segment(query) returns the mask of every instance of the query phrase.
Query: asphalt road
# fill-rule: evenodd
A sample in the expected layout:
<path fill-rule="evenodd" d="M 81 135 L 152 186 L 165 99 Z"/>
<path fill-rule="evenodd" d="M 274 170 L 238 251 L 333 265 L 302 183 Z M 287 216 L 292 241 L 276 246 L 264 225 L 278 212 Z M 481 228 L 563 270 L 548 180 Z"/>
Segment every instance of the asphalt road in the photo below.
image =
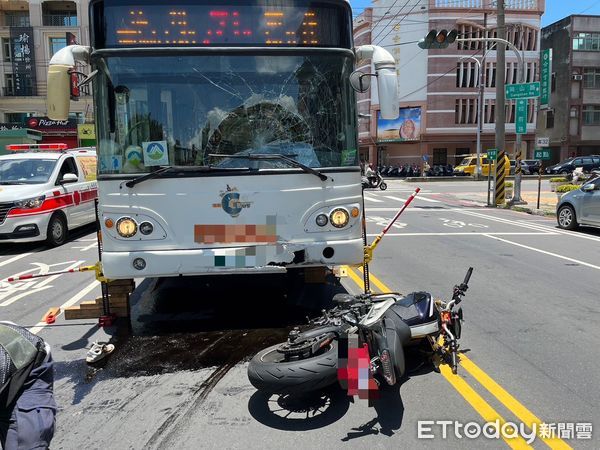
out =
<path fill-rule="evenodd" d="M 480 437 L 476 439 L 456 438 L 452 427 L 444 440 L 441 425 L 432 425 L 433 439 L 418 439 L 418 421 L 451 421 L 484 423 L 488 420 L 522 423 L 566 424 L 562 440 L 534 440 L 533 448 L 599 448 L 600 378 L 599 321 L 600 230 L 564 231 L 556 229 L 554 220 L 506 210 L 493 210 L 463 199 L 463 193 L 486 185 L 458 183 L 428 183 L 377 248 L 371 268 L 373 290 L 429 291 L 438 296 L 448 296 L 470 266 L 475 268 L 463 307 L 465 315 L 459 376 L 435 372 L 416 355 L 411 355 L 409 376 L 396 388 L 387 388 L 372 408 L 363 399 L 351 401 L 335 389 L 309 399 L 267 398 L 257 393 L 246 379 L 247 362 L 257 350 L 283 339 L 292 325 L 301 323 L 311 311 L 297 305 L 308 304 L 315 310 L 337 290 L 361 291 L 361 273 L 353 269 L 340 285 L 333 280 L 323 285 L 303 285 L 294 277 L 201 278 L 138 280 L 133 302 L 132 331 L 122 327 L 100 330 L 94 320 L 66 321 L 61 316 L 53 326 L 39 323 L 48 308 L 95 298 L 101 292 L 90 273 L 72 274 L 8 285 L 0 283 L 0 317 L 31 327 L 52 345 L 56 366 L 55 390 L 60 409 L 52 449 L 233 448 L 524 448 L 521 440 Z M 37 245 L 0 247 L 0 278 L 66 268 L 96 262 L 95 236 L 90 228 L 82 230 L 61 248 L 50 249 Z M 370 238 L 381 231 L 416 185 L 393 180 L 388 190 L 365 193 Z M 111 340 L 118 347 L 103 367 L 91 368 L 84 363 L 86 348 L 96 339 Z M 592 439 L 569 439 L 569 428 L 573 424 L 592 423 Z M 573 425 L 573 437 L 585 437 L 586 425 Z"/>

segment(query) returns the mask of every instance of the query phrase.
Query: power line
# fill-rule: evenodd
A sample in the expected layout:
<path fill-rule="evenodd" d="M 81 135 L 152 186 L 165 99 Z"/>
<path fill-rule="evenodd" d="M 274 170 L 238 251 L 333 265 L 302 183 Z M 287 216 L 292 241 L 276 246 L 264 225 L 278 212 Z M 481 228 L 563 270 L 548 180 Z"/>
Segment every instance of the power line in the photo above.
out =
<path fill-rule="evenodd" d="M 407 0 L 405 4 L 399 9 L 398 13 L 396 13 L 394 17 L 390 19 L 390 22 L 396 18 L 406 6 L 410 0 Z M 384 26 L 382 30 L 381 29 L 377 35 L 377 36 L 372 37 L 371 42 L 375 43 L 374 42 L 380 34 L 384 31 L 386 27 L 390 25 L 389 23 L 388 25 Z M 379 22 L 375 23 L 372 25 L 372 29 L 382 21 L 385 19 L 381 18 Z M 386 12 L 386 13 L 387 14 L 391 9 Z M 394 4 L 396 3 L 395 1 Z"/>
<path fill-rule="evenodd" d="M 415 5 L 400 21 L 391 28 L 390 29 L 386 35 L 379 41 L 380 43 L 393 31 L 395 27 L 400 25 L 400 24 L 414 9 L 417 5 Z"/>

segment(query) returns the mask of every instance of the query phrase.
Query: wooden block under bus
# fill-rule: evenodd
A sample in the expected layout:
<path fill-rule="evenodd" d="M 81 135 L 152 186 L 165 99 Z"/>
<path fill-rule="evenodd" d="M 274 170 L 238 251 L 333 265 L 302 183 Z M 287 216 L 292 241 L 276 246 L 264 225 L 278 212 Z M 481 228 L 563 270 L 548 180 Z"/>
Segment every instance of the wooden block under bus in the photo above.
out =
<path fill-rule="evenodd" d="M 102 314 L 102 309 L 82 309 L 77 306 L 71 307 L 65 308 L 64 312 L 65 320 L 91 319 L 99 318 Z"/>
<path fill-rule="evenodd" d="M 84 301 L 80 303 L 79 306 L 82 309 L 97 309 L 102 306 L 101 303 L 99 304 L 95 301 Z"/>
<path fill-rule="evenodd" d="M 115 286 L 120 285 L 134 285 L 135 283 L 133 279 L 119 279 L 115 280 L 110 280 L 108 283 L 109 287 L 111 285 Z"/>
<path fill-rule="evenodd" d="M 108 291 L 109 295 L 120 294 L 129 294 L 133 291 L 133 287 L 129 286 L 122 286 L 120 285 L 116 286 L 112 286 L 108 285 Z"/>
<path fill-rule="evenodd" d="M 328 269 L 324 267 L 309 267 L 304 269 L 304 277 L 306 283 L 318 284 L 325 283 L 328 272 Z"/>

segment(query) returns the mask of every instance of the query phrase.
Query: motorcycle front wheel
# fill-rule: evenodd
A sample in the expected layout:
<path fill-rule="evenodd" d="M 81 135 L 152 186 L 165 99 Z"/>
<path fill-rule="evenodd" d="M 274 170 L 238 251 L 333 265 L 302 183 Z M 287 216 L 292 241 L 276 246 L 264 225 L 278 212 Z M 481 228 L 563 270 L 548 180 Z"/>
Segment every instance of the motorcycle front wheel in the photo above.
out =
<path fill-rule="evenodd" d="M 381 190 L 386 190 L 387 188 L 387 184 L 385 182 L 381 182 L 380 186 L 379 186 Z"/>
<path fill-rule="evenodd" d="M 322 352 L 305 359 L 286 361 L 283 355 L 277 351 L 278 345 L 267 348 L 256 354 L 249 363 L 248 370 L 248 378 L 252 385 L 261 392 L 272 394 L 300 394 L 320 390 L 337 382 L 337 364 L 338 354 L 336 341 L 332 341 Z"/>

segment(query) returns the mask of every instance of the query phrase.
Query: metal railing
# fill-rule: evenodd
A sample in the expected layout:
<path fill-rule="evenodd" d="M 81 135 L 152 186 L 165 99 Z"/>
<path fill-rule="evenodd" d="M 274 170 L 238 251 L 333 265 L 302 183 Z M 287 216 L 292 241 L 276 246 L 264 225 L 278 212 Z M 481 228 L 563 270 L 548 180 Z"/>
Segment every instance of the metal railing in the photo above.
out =
<path fill-rule="evenodd" d="M 69 27 L 73 27 L 78 26 L 78 21 L 76 13 L 59 13 L 55 14 L 44 14 L 42 18 L 43 20 L 43 26 Z"/>
<path fill-rule="evenodd" d="M 21 14 L 17 15 L 9 14 L 5 14 L 0 22 L 3 26 L 14 27 L 26 27 L 30 26 L 30 20 L 29 15 Z"/>

